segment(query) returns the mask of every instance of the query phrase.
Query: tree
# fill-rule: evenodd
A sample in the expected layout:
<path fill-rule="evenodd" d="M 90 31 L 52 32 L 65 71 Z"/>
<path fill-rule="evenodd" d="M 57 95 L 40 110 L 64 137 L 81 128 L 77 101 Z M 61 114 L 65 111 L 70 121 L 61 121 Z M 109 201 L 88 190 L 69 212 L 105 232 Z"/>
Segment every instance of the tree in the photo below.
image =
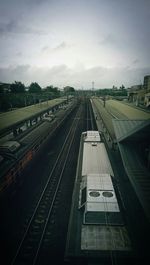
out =
<path fill-rule="evenodd" d="M 51 84 L 49 87 L 48 85 L 45 89 L 45 93 L 46 91 L 50 96 L 54 98 L 55 97 L 61 96 L 60 95 L 60 91 L 58 87 L 53 87 Z"/>
<path fill-rule="evenodd" d="M 0 88 L 0 93 L 4 93 L 4 89 L 1 85 Z"/>
<path fill-rule="evenodd" d="M 10 91 L 13 93 L 24 93 L 25 91 L 25 87 L 23 83 L 16 81 L 10 85 Z"/>
<path fill-rule="evenodd" d="M 36 83 L 31 83 L 29 87 L 29 92 L 32 93 L 37 93 L 41 92 L 42 89 L 41 88 L 39 84 L 35 82 Z"/>
<path fill-rule="evenodd" d="M 3 111 L 7 111 L 11 106 L 11 104 L 10 104 L 8 99 L 6 98 L 8 97 L 1 97 L 0 100 L 0 110 Z"/>
<path fill-rule="evenodd" d="M 113 85 L 112 90 L 117 90 L 117 87 Z"/>
<path fill-rule="evenodd" d="M 125 86 L 123 84 L 121 87 L 120 85 L 120 90 L 124 90 L 125 88 Z"/>
<path fill-rule="evenodd" d="M 71 92 L 75 92 L 75 89 L 74 88 L 70 86 L 66 86 L 65 88 L 64 86 L 64 92 L 68 92 L 66 93 Z"/>
<path fill-rule="evenodd" d="M 49 92 L 56 93 L 58 89 L 59 88 L 54 87 L 51 85 L 46 87 L 46 91 Z"/>

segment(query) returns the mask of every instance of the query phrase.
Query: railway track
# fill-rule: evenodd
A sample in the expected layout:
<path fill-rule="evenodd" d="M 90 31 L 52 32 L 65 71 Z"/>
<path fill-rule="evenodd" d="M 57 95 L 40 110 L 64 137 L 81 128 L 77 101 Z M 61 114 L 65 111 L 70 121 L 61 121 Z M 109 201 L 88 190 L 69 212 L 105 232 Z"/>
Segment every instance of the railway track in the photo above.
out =
<path fill-rule="evenodd" d="M 63 176 L 70 152 L 71 147 L 75 136 L 76 131 L 80 118 L 81 107 L 80 107 L 73 122 L 69 131 L 59 154 L 49 176 L 45 186 L 43 190 L 37 203 L 33 213 L 29 221 L 21 241 L 19 245 L 15 255 L 10 265 L 33 264 L 37 264 L 38 258 L 44 242 L 51 241 L 53 240 L 51 236 L 52 235 L 53 225 L 55 222 L 55 211 L 56 211 L 59 199 L 59 195 L 61 190 L 61 183 L 63 180 Z"/>
<path fill-rule="evenodd" d="M 87 102 L 87 108 L 86 106 L 87 111 L 85 112 L 87 112 L 86 116 L 87 114 L 87 119 L 86 130 L 88 131 L 89 130 L 93 130 L 97 129 L 97 128 L 94 118 L 92 108 L 90 101 Z"/>

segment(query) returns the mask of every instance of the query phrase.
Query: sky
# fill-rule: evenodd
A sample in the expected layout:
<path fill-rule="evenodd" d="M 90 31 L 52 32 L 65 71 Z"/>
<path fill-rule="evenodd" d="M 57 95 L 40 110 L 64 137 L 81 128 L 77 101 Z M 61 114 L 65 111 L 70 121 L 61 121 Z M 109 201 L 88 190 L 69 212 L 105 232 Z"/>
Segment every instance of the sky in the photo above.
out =
<path fill-rule="evenodd" d="M 95 89 L 104 88 L 110 88 L 114 85 L 119 87 L 123 84 L 126 87 L 143 83 L 144 75 L 150 74 L 150 0 L 0 0 L 0 82 L 8 82 L 21 81 L 27 86 L 32 82 L 38 82 L 41 87 L 52 85 L 61 88 L 68 85 L 72 86 L 76 89 L 88 89 L 92 88 L 92 81 Z"/>

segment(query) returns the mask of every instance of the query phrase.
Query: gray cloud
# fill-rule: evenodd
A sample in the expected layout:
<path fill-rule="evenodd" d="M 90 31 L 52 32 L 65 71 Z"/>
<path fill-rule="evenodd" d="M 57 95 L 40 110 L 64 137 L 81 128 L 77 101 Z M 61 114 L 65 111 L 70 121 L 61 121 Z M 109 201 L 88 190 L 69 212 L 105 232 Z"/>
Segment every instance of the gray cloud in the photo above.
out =
<path fill-rule="evenodd" d="M 44 53 L 49 53 L 63 51 L 66 49 L 67 49 L 73 46 L 74 45 L 69 44 L 64 41 L 62 42 L 58 45 L 55 47 L 53 47 L 53 48 L 47 45 L 43 47 L 42 46 L 41 52 Z"/>
<path fill-rule="evenodd" d="M 29 71 L 30 67 L 29 65 L 19 65 L 15 67 L 11 66 L 3 68 L 1 66 L 0 71 L 0 80 L 3 82 L 12 82 L 16 80 L 17 80 L 25 82 L 25 79 L 26 81 L 28 77 L 29 79 L 29 74 L 28 69 Z"/>
<path fill-rule="evenodd" d="M 41 52 L 45 52 L 49 50 L 49 46 L 44 46 L 43 48 L 42 46 Z"/>
<path fill-rule="evenodd" d="M 15 21 L 10 21 L 6 23 L 0 23 L 0 34 L 5 34 L 13 32 L 15 29 L 16 31 L 16 25 Z"/>
<path fill-rule="evenodd" d="M 138 59 L 134 59 L 136 60 L 133 60 L 132 64 L 135 65 L 136 65 L 141 61 Z"/>
<path fill-rule="evenodd" d="M 16 55 L 18 57 L 22 57 L 23 55 L 23 53 L 21 52 L 16 52 L 15 56 Z"/>
<path fill-rule="evenodd" d="M 67 48 L 70 46 L 65 42 L 64 41 L 61 43 L 53 49 L 55 51 L 59 51 Z"/>
<path fill-rule="evenodd" d="M 47 33 L 45 32 L 44 31 L 39 29 L 33 28 L 32 27 L 21 24 L 19 21 L 15 20 L 11 20 L 6 23 L 0 23 L 0 33 L 1 35 L 18 34 L 31 34 L 42 35 Z"/>
<path fill-rule="evenodd" d="M 116 44 L 118 41 L 114 35 L 110 34 L 108 34 L 108 35 L 103 37 L 101 41 L 99 43 L 100 45 L 104 45 L 109 44 L 107 45 L 111 44 L 109 45 Z"/>
<path fill-rule="evenodd" d="M 101 46 L 110 47 L 114 49 L 115 49 L 124 50 L 122 49 L 126 50 L 128 46 L 128 40 L 122 37 L 123 36 L 117 36 L 116 34 L 112 34 L 110 33 L 106 35 L 102 37 L 103 38 L 99 41 L 99 45 Z"/>
<path fill-rule="evenodd" d="M 91 88 L 92 81 L 96 82 L 95 83 L 95 88 L 111 87 L 115 85 L 119 87 L 123 83 L 126 87 L 130 87 L 131 85 L 143 83 L 144 75 L 150 74 L 150 68 L 132 68 L 128 67 L 120 68 L 113 68 L 109 69 L 101 66 L 87 69 L 83 69 L 79 71 L 76 69 L 72 69 L 64 65 L 60 65 L 51 67 L 35 67 L 28 65 L 19 65 L 15 67 L 0 68 L 0 82 L 12 82 L 15 80 L 20 81 L 28 85 L 32 82 L 37 82 L 43 87 L 50 84 L 55 85 L 61 88 L 67 85 L 71 85 L 77 88 L 81 88 L 82 85 L 86 89 Z"/>

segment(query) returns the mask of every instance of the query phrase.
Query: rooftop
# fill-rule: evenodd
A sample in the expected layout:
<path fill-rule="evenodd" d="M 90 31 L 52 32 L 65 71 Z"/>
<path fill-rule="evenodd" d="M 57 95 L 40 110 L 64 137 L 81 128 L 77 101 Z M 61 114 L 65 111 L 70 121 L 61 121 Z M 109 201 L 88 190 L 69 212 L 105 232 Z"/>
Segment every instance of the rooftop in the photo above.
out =
<path fill-rule="evenodd" d="M 143 158 L 144 156 L 143 146 L 148 149 L 150 145 L 150 137 L 149 139 L 150 131 L 150 120 L 138 120 L 140 121 L 134 120 L 113 120 L 116 136 L 121 155 L 126 172 L 143 208 L 147 217 L 150 221 L 150 171 L 144 162 Z"/>
<path fill-rule="evenodd" d="M 83 153 L 82 172 L 82 176 L 85 175 L 87 175 L 92 172 L 94 174 L 107 173 L 112 175 L 113 177 L 113 173 L 111 165 L 109 160 L 108 157 L 104 143 L 100 142 L 97 142 L 96 144 L 92 142 L 85 142 L 83 146 Z"/>
<path fill-rule="evenodd" d="M 9 129 L 10 127 L 34 117 L 39 114 L 51 108 L 60 104 L 61 103 L 66 101 L 66 98 L 58 98 L 56 99 L 51 100 L 44 102 L 43 102 L 33 105 L 21 108 L 11 111 L 3 113 L 0 114 L 0 132 Z"/>

